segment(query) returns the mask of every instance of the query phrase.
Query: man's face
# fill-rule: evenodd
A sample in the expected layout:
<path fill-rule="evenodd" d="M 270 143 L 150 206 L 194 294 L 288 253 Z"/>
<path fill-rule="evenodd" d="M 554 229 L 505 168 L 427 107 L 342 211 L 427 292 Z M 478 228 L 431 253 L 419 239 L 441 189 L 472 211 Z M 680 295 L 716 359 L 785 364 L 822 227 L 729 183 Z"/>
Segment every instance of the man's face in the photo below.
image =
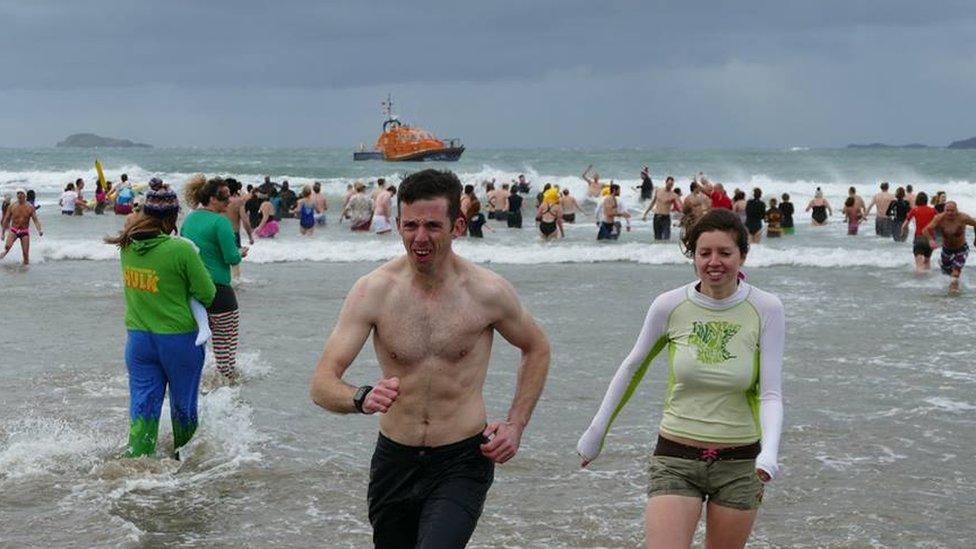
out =
<path fill-rule="evenodd" d="M 448 214 L 448 198 L 438 197 L 437 198 L 418 200 L 411 203 L 401 203 L 397 221 L 400 234 L 410 262 L 420 272 L 430 272 L 445 261 L 451 252 L 452 239 L 464 233 L 465 221 L 460 217 L 452 223 Z"/>
<path fill-rule="evenodd" d="M 26 202 L 26 194 L 22 192 L 18 192 L 16 196 L 17 196 L 18 203 L 23 204 Z"/>
<path fill-rule="evenodd" d="M 956 218 L 958 214 L 958 209 L 956 203 L 952 202 L 946 203 L 945 212 L 945 217 L 951 220 Z"/>
<path fill-rule="evenodd" d="M 209 203 L 215 212 L 222 213 L 226 211 L 230 197 L 230 191 L 228 187 L 220 187 L 216 196 L 212 197 Z"/>

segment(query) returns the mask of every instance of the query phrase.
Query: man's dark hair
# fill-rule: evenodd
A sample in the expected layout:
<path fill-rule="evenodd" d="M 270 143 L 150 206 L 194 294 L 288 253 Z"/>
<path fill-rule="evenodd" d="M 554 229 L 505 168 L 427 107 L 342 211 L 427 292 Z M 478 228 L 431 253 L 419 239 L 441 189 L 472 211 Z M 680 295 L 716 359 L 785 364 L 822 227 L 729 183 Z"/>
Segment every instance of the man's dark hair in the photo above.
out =
<path fill-rule="evenodd" d="M 474 194 L 474 185 L 469 184 L 464 186 L 464 193 L 469 195 Z"/>
<path fill-rule="evenodd" d="M 928 195 L 924 192 L 919 192 L 916 196 L 915 205 L 920 206 L 924 206 L 928 204 Z"/>
<path fill-rule="evenodd" d="M 694 257 L 698 240 L 703 233 L 715 231 L 728 232 L 735 242 L 743 257 L 749 252 L 748 232 L 738 215 L 727 209 L 717 208 L 709 211 L 699 220 L 688 229 L 682 241 L 685 255 L 690 258 Z"/>
<path fill-rule="evenodd" d="M 123 183 L 128 181 L 128 175 L 124 173 L 122 173 L 120 178 Z"/>
<path fill-rule="evenodd" d="M 450 171 L 441 171 L 433 169 L 426 169 L 409 175 L 401 182 L 397 196 L 398 211 L 403 203 L 410 204 L 416 201 L 444 197 L 448 203 L 448 215 L 452 224 L 460 215 L 460 198 L 462 186 L 456 175 Z"/>
<path fill-rule="evenodd" d="M 883 191 L 887 191 L 889 188 L 889 183 L 887 182 L 882 182 L 880 186 L 880 187 Z"/>
<path fill-rule="evenodd" d="M 383 187 L 385 184 L 385 178 L 378 178 L 377 181 L 377 185 L 381 187 Z"/>

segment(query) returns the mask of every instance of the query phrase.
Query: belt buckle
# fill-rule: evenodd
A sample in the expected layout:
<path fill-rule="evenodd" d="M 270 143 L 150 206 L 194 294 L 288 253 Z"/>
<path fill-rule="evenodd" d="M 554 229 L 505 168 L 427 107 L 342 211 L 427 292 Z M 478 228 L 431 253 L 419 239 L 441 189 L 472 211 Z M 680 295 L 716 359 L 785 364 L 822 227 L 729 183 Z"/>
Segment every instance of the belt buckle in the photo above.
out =
<path fill-rule="evenodd" d="M 699 459 L 708 463 L 712 463 L 718 459 L 718 449 L 714 448 L 704 448 L 701 452 L 700 458 Z"/>

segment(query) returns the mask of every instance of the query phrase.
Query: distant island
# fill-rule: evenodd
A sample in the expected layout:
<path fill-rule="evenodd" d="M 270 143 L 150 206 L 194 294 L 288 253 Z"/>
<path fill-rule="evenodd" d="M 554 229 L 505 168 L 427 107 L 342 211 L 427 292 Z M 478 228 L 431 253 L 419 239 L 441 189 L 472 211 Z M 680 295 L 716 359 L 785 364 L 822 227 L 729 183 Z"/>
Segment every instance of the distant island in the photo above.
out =
<path fill-rule="evenodd" d="M 104 137 L 89 133 L 81 133 L 68 136 L 64 141 L 57 143 L 57 147 L 97 148 L 104 147 L 131 148 L 151 148 L 152 146 L 147 144 L 134 142 L 127 139 L 120 139 Z"/>
<path fill-rule="evenodd" d="M 971 138 L 952 142 L 947 148 L 952 149 L 976 149 L 976 136 Z"/>
<path fill-rule="evenodd" d="M 903 145 L 893 145 L 881 143 L 872 143 L 868 144 L 851 144 L 847 145 L 846 149 L 920 149 L 929 148 L 929 146 L 924 144 L 914 143 Z"/>

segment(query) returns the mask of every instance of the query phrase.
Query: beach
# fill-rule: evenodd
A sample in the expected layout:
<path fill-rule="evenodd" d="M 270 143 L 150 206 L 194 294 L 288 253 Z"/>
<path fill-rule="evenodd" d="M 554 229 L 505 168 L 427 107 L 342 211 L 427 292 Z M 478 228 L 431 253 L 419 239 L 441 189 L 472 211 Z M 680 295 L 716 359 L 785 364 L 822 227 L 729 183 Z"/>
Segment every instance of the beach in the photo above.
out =
<path fill-rule="evenodd" d="M 180 462 L 163 458 L 122 460 L 128 423 L 122 287 L 117 250 L 98 239 L 121 228 L 121 216 L 57 216 L 56 195 L 76 176 L 92 183 L 92 151 L 1 149 L 0 193 L 24 186 L 37 189 L 46 236 L 32 239 L 32 266 L 21 268 L 16 248 L 0 265 L 0 334 L 0 545 L 89 546 L 204 545 L 364 547 L 371 543 L 365 503 L 370 459 L 377 434 L 376 417 L 335 416 L 316 407 L 308 398 L 308 382 L 347 291 L 357 278 L 403 252 L 398 238 L 352 233 L 336 219 L 345 186 L 359 179 L 388 178 L 429 166 L 352 162 L 346 151 L 280 150 L 155 150 L 98 152 L 112 181 L 124 170 L 137 183 L 156 175 L 178 186 L 189 174 L 230 175 L 253 185 L 266 173 L 297 187 L 321 180 L 329 197 L 329 227 L 303 240 L 294 220 L 286 220 L 276 239 L 259 241 L 243 264 L 240 364 L 244 383 L 232 388 L 217 381 L 209 351 L 199 429 Z M 932 193 L 943 189 L 965 212 L 976 213 L 973 151 L 915 150 L 881 151 L 808 150 L 740 151 L 472 151 L 459 163 L 431 165 L 456 171 L 464 184 L 527 174 L 535 192 L 545 183 L 558 183 L 582 198 L 586 184 L 577 176 L 589 162 L 625 187 L 623 198 L 634 211 L 640 165 L 649 164 L 656 186 L 671 174 L 685 191 L 690 177 L 701 170 L 728 189 L 762 187 L 766 197 L 788 192 L 797 207 L 797 234 L 754 246 L 744 266 L 749 282 L 782 298 L 788 320 L 784 368 L 785 426 L 780 450 L 781 474 L 767 487 L 750 547 L 969 546 L 976 468 L 969 456 L 976 442 L 976 375 L 971 324 L 976 278 L 971 266 L 963 271 L 961 296 L 948 297 L 938 268 L 925 277 L 912 273 L 911 244 L 875 237 L 870 222 L 853 238 L 835 215 L 827 227 L 812 228 L 803 210 L 818 185 L 836 208 L 851 184 L 868 200 L 882 180 Z M 527 215 L 525 230 L 510 230 L 495 222 L 483 241 L 457 240 L 456 252 L 508 278 L 553 344 L 549 380 L 515 460 L 499 467 L 471 547 L 637 547 L 642 543 L 647 459 L 653 447 L 667 379 L 665 360 L 657 359 L 612 430 L 600 459 L 582 471 L 574 449 L 620 361 L 629 352 L 652 298 L 693 278 L 693 270 L 675 242 L 653 244 L 650 223 L 638 222 L 615 243 L 598 244 L 591 219 L 567 227 L 567 238 L 545 246 Z M 514 390 L 518 354 L 496 337 L 485 390 L 489 419 L 503 419 Z M 380 375 L 371 344 L 366 346 L 345 377 L 353 384 L 369 383 Z M 168 411 L 163 410 L 160 457 L 171 443 Z"/>

